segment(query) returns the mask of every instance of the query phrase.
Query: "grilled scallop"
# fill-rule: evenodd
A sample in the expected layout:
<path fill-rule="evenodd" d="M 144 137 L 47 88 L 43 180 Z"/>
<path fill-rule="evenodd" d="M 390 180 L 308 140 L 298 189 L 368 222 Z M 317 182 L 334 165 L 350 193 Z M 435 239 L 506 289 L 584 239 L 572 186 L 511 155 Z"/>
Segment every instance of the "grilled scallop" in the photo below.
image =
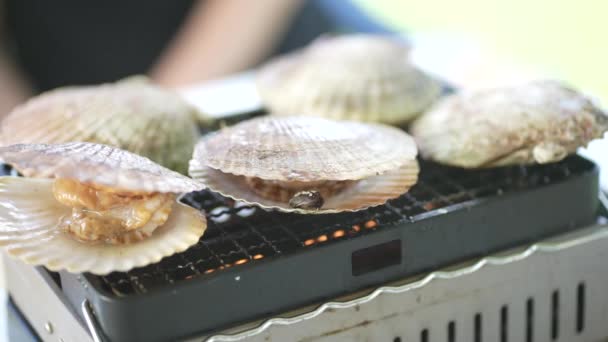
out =
<path fill-rule="evenodd" d="M 441 92 L 439 84 L 408 61 L 408 46 L 397 38 L 375 35 L 356 34 L 316 40 L 308 47 L 298 52 L 274 59 L 260 70 L 257 81 L 258 91 L 263 101 L 272 114 L 298 113 L 336 119 L 376 122 L 399 125 L 408 122 L 434 102 Z"/>
<path fill-rule="evenodd" d="M 419 169 L 416 159 L 417 151 L 413 139 L 401 130 L 378 124 L 369 124 L 347 121 L 336 121 L 314 117 L 263 117 L 246 121 L 202 138 L 195 148 L 194 156 L 190 163 L 190 175 L 206 184 L 209 188 L 226 196 L 265 208 L 277 209 L 282 211 L 304 213 L 334 213 L 344 211 L 355 211 L 379 205 L 406 192 L 416 182 Z"/>
<path fill-rule="evenodd" d="M 114 271 L 122 271 L 156 262 L 164 257 L 184 250 L 198 241 L 206 229 L 206 220 L 198 211 L 176 201 L 178 194 L 201 189 L 202 184 L 163 167 L 146 158 L 105 145 L 89 143 L 67 143 L 63 144 L 20 144 L 0 148 L 0 157 L 29 178 L 13 177 L 0 177 L 0 245 L 12 255 L 30 264 L 43 265 L 52 270 L 66 269 L 71 272 L 86 272 L 105 274 Z"/>
<path fill-rule="evenodd" d="M 549 163 L 559 161 L 594 139 L 599 138 L 608 130 L 608 116 L 583 95 L 555 81 L 535 81 L 521 86 L 484 90 L 470 93 L 456 94 L 446 98 L 413 123 L 411 132 L 417 141 L 422 157 L 442 163 L 465 168 L 478 168 L 520 164 Z"/>
<path fill-rule="evenodd" d="M 4 145 L 23 143 L 62 143 L 76 141 L 84 141 L 111 145 L 147 157 L 164 166 L 182 173 L 187 172 L 187 164 L 192 154 L 194 144 L 199 136 L 195 119 L 196 110 L 190 106 L 177 95 L 153 85 L 143 77 L 134 77 L 116 83 L 93 86 L 67 87 L 50 91 L 34 98 L 13 110 L 0 124 L 0 142 Z"/>

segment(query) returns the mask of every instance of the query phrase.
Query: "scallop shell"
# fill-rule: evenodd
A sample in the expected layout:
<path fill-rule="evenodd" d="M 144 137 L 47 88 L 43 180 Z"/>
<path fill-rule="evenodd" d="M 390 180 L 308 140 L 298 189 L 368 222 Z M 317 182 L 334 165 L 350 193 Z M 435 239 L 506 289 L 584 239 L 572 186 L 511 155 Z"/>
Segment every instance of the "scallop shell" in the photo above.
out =
<path fill-rule="evenodd" d="M 167 222 L 156 230 L 149 238 L 132 244 L 122 245 L 95 244 L 79 242 L 64 232 L 57 229 L 57 224 L 63 215 L 69 214 L 70 209 L 56 201 L 52 194 L 52 179 L 32 179 L 12 177 L 0 177 L 0 245 L 12 256 L 32 265 L 43 265 L 52 271 L 65 270 L 76 273 L 89 272 L 102 275 L 115 271 L 125 271 L 157 262 L 164 257 L 183 251 L 198 241 L 206 229 L 206 220 L 197 210 L 178 203 L 174 204 L 172 212 Z"/>
<path fill-rule="evenodd" d="M 608 130 L 608 115 L 592 103 L 588 98 L 556 81 L 536 81 L 515 87 L 507 87 L 453 95 L 444 99 L 412 124 L 411 131 L 417 141 L 422 157 L 445 164 L 467 168 L 490 167 L 517 164 L 547 163 L 559 161 L 594 139 L 599 138 Z"/>
<path fill-rule="evenodd" d="M 257 85 L 260 96 L 273 115 L 300 114 L 325 117 L 335 119 L 342 119 L 393 124 L 402 124 L 412 119 L 433 103 L 440 96 L 441 89 L 440 84 L 408 62 L 408 46 L 398 39 L 382 36 L 359 34 L 318 40 L 303 50 L 274 59 L 262 68 L 258 74 Z"/>
<path fill-rule="evenodd" d="M 406 192 L 416 181 L 419 170 L 416 158 L 417 151 L 413 139 L 404 132 L 389 126 L 345 121 L 341 122 L 315 117 L 263 117 L 246 121 L 203 138 L 196 146 L 194 156 L 190 163 L 190 175 L 206 184 L 209 188 L 226 196 L 265 208 L 298 213 L 329 213 L 360 210 L 381 204 Z M 275 182 L 300 182 L 320 185 L 325 181 L 348 181 L 353 183 L 340 191 L 328 194 L 321 209 L 310 209 L 292 208 L 287 198 L 270 200 L 259 195 L 259 191 L 254 190 L 245 177 Z"/>
<path fill-rule="evenodd" d="M 147 157 L 162 165 L 183 173 L 187 170 L 187 164 L 199 135 L 195 121 L 196 111 L 177 95 L 154 85 L 141 76 L 113 83 L 94 86 L 66 87 L 53 90 L 33 98 L 24 104 L 14 109 L 0 124 L 0 142 L 4 145 L 23 143 L 62 143 L 76 141 L 85 141 L 106 144 L 130 151 Z"/>
<path fill-rule="evenodd" d="M 414 158 L 399 168 L 377 176 L 372 176 L 355 182 L 344 190 L 325 199 L 322 207 L 318 209 L 308 209 L 292 208 L 288 201 L 273 201 L 260 196 L 246 185 L 242 177 L 224 173 L 195 162 L 191 164 L 190 173 L 194 178 L 202 181 L 212 190 L 217 192 L 224 196 L 253 205 L 259 206 L 263 208 L 302 214 L 328 214 L 349 211 L 357 211 L 384 204 L 387 200 L 398 197 L 406 192 L 417 182 L 419 170 L 418 162 Z"/>
<path fill-rule="evenodd" d="M 140 192 L 181 193 L 201 190 L 204 186 L 198 182 L 161 166 L 144 157 L 106 145 L 82 142 L 59 144 L 22 144 L 0 147 L 0 158 L 26 176 L 40 178 L 58 178 L 73 179 L 83 183 L 91 183 L 119 189 Z"/>
<path fill-rule="evenodd" d="M 348 121 L 337 121 L 314 117 L 261 117 L 245 121 L 203 138 L 196 146 L 193 159 L 201 165 L 235 175 L 280 181 L 301 181 L 305 182 L 325 180 L 357 180 L 396 169 L 416 158 L 417 150 L 413 139 L 403 131 L 389 126 Z"/>

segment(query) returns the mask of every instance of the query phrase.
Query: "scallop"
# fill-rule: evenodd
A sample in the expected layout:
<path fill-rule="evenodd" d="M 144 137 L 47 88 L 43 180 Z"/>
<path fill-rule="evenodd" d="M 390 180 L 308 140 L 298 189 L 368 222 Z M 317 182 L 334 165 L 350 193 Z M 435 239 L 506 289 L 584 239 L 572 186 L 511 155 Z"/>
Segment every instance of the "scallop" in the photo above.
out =
<path fill-rule="evenodd" d="M 354 34 L 329 38 L 319 39 L 303 50 L 271 60 L 268 64 L 262 67 L 257 78 L 257 88 L 263 102 L 273 115 L 282 115 L 288 113 L 319 116 L 329 118 L 400 125 L 408 122 L 427 108 L 437 99 L 441 92 L 441 87 L 438 82 L 411 64 L 408 59 L 409 47 L 405 42 L 394 37 L 365 34 Z"/>
<path fill-rule="evenodd" d="M 190 175 L 206 184 L 210 189 L 237 200 L 271 209 L 289 212 L 321 214 L 360 210 L 379 205 L 408 191 L 411 186 L 416 183 L 419 170 L 416 158 L 417 150 L 412 138 L 399 129 L 379 124 L 369 124 L 350 121 L 338 121 L 308 116 L 295 117 L 261 117 L 243 122 L 202 138 L 196 146 L 193 158 L 190 162 Z"/>
<path fill-rule="evenodd" d="M 545 80 L 530 82 L 522 85 L 455 94 L 444 99 L 412 124 L 411 132 L 417 141 L 422 157 L 441 163 L 464 168 L 475 168 L 492 167 L 519 164 L 549 163 L 559 161 L 596 138 L 601 138 L 608 129 L 608 116 L 589 99 L 578 92 L 557 81 Z"/>
<path fill-rule="evenodd" d="M 0 245 L 12 256 L 32 265 L 42 265 L 52 270 L 65 270 L 76 273 L 85 272 L 104 274 L 114 271 L 125 271 L 157 262 L 164 257 L 183 251 L 198 241 L 206 229 L 206 219 L 200 212 L 177 201 L 179 194 L 203 189 L 200 183 L 161 166 L 144 157 L 105 145 L 90 143 L 65 143 L 61 144 L 19 144 L 0 148 L 0 157 L 27 177 L 0 177 Z"/>
<path fill-rule="evenodd" d="M 195 118 L 197 111 L 176 94 L 156 86 L 143 77 L 133 77 L 115 83 L 92 86 L 78 86 L 61 88 L 44 93 L 15 108 L 0 124 L 0 144 L 7 145 L 22 143 L 61 143 L 79 141 L 106 144 L 145 156 L 162 165 L 179 172 L 186 173 L 187 164 L 199 135 Z"/>

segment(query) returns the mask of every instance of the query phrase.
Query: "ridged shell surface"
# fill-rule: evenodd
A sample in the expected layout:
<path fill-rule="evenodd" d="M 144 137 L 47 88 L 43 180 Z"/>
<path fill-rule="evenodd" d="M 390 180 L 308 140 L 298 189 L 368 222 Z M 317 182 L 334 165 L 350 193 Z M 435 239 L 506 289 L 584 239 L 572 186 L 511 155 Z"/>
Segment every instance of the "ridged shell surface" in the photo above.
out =
<path fill-rule="evenodd" d="M 83 141 L 107 144 L 145 156 L 164 166 L 185 174 L 194 145 L 199 136 L 195 119 L 196 111 L 176 94 L 156 86 L 142 77 L 134 77 L 116 83 L 93 86 L 67 87 L 49 91 L 33 98 L 24 104 L 14 109 L 0 124 L 0 140 L 3 145 L 22 143 L 61 143 L 77 141 Z"/>
<path fill-rule="evenodd" d="M 416 158 L 417 150 L 413 139 L 403 131 L 389 126 L 346 121 L 336 121 L 313 117 L 263 117 L 249 120 L 221 130 L 217 133 L 204 137 L 196 146 L 191 168 L 209 167 L 230 174 L 269 180 L 288 181 L 357 180 L 397 169 Z"/>
<path fill-rule="evenodd" d="M 195 191 L 204 188 L 202 184 L 178 173 L 170 170 L 155 163 L 149 159 L 129 152 L 105 145 L 100 144 L 75 142 L 62 144 L 22 144 L 0 147 L 0 159 L 9 164 L 26 176 L 41 178 L 61 178 L 77 180 L 82 183 L 91 183 L 124 190 L 147 192 L 180 193 Z"/>
<path fill-rule="evenodd" d="M 440 84 L 408 62 L 408 46 L 396 38 L 374 35 L 360 34 L 321 39 L 300 51 L 279 57 L 271 61 L 260 70 L 257 81 L 258 90 L 263 101 L 273 115 L 288 115 L 299 114 L 341 119 L 394 124 L 402 124 L 410 120 L 427 108 L 436 100 L 441 91 Z"/>
<path fill-rule="evenodd" d="M 53 271 L 64 270 L 75 273 L 86 272 L 97 274 L 105 274 L 115 271 L 125 271 L 157 262 L 164 257 L 183 251 L 198 241 L 206 229 L 206 219 L 197 210 L 175 202 L 169 219 L 147 239 L 130 244 L 115 245 L 100 243 L 86 243 L 78 241 L 67 233 L 57 228 L 60 218 L 70 213 L 70 208 L 62 205 L 52 196 L 52 179 L 30 179 L 14 177 L 0 177 L 0 247 L 4 248 L 8 254 L 32 265 L 42 265 Z"/>
<path fill-rule="evenodd" d="M 608 116 L 590 100 L 580 93 L 565 86 L 558 81 L 533 81 L 520 86 L 491 89 L 452 95 L 441 101 L 412 124 L 411 131 L 423 157 L 445 164 L 467 168 L 489 167 L 516 164 L 546 163 L 558 161 L 595 139 L 600 138 L 608 129 Z"/>
<path fill-rule="evenodd" d="M 399 168 L 380 175 L 369 177 L 355 182 L 350 186 L 341 191 L 326 198 L 322 207 L 318 209 L 302 209 L 290 207 L 289 201 L 275 201 L 262 197 L 248 186 L 241 177 L 227 174 L 211 168 L 203 166 L 195 162 L 191 164 L 190 173 L 193 178 L 201 180 L 212 190 L 230 198 L 267 209 L 272 209 L 287 212 L 293 212 L 303 214 L 326 214 L 362 210 L 384 204 L 387 200 L 395 198 L 405 193 L 417 182 L 419 170 L 418 162 L 414 158 Z"/>

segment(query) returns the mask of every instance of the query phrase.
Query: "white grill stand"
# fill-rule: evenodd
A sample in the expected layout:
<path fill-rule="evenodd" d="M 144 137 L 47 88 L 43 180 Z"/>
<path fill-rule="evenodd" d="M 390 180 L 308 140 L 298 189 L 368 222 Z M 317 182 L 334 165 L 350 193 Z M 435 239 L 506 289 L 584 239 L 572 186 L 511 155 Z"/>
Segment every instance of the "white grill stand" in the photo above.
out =
<path fill-rule="evenodd" d="M 369 293 L 362 293 L 330 303 L 325 304 L 313 311 L 288 318 L 275 318 L 265 322 L 259 322 L 257 327 L 236 333 L 237 329 L 208 338 L 212 341 L 385 341 L 389 342 L 410 341 L 516 341 L 600 341 L 608 338 L 608 225 L 600 225 L 565 235 L 523 249 L 513 250 L 486 258 L 473 264 L 459 266 L 433 273 L 421 279 L 408 280 L 386 286 Z"/>
<path fill-rule="evenodd" d="M 608 335 L 608 226 L 604 223 L 523 248 L 512 250 L 479 260 L 438 271 L 421 278 L 408 279 L 390 284 L 373 291 L 357 293 L 317 307 L 308 307 L 265 321 L 254 322 L 210 337 L 200 337 L 191 341 L 357 341 L 418 342 L 445 341 L 450 342 L 513 341 L 605 341 Z M 67 302 L 58 296 L 60 290 L 48 285 L 48 280 L 33 268 L 16 261 L 5 259 L 9 273 L 8 285 L 12 296 L 32 325 L 45 341 L 103 341 L 103 334 L 99 329 L 92 312 L 85 310 L 86 322 L 76 315 L 75 310 L 67 309 Z M 44 328 L 47 323 L 52 323 L 54 328 L 51 334 Z M 552 339 L 552 330 L 557 330 L 556 338 Z M 427 334 L 426 341 L 421 335 Z"/>

